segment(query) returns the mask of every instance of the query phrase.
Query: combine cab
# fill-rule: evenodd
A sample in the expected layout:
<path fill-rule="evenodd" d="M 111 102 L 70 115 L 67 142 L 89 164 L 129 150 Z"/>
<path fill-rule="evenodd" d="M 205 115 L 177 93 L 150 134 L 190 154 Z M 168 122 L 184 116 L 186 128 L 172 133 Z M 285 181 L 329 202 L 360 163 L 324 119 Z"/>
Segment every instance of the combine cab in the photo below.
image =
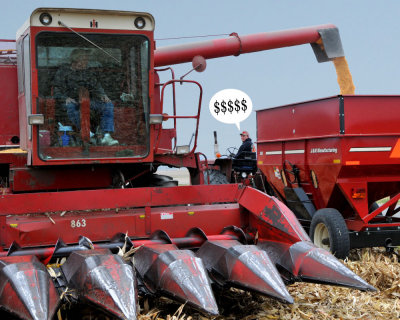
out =
<path fill-rule="evenodd" d="M 400 132 L 399 128 L 400 96 L 367 96 L 345 95 L 257 111 L 258 165 L 276 194 L 291 208 L 306 229 L 309 229 L 311 238 L 317 245 L 333 252 L 340 258 L 346 257 L 350 248 L 359 248 L 377 246 L 390 248 L 400 245 L 400 218 L 396 215 L 399 211 L 397 204 L 400 199 Z"/>
<path fill-rule="evenodd" d="M 139 296 L 165 296 L 183 302 L 207 314 L 215 315 L 219 313 L 212 287 L 236 287 L 270 296 L 286 303 L 294 302 L 284 286 L 295 281 L 312 281 L 372 291 L 371 286 L 345 267 L 328 252 L 314 246 L 294 215 L 282 202 L 255 189 L 238 184 L 205 185 L 202 161 L 195 151 L 201 102 L 201 85 L 191 80 L 172 80 L 161 84 L 154 67 L 190 61 L 196 54 L 209 58 L 308 43 L 320 54 L 335 55 L 329 43 L 317 44 L 328 33 L 339 36 L 332 25 L 241 37 L 236 36 L 210 43 L 154 50 L 154 20 L 150 14 L 131 12 L 42 8 L 35 11 L 17 34 L 17 43 L 2 42 L 10 47 L 6 58 L 1 60 L 0 95 L 2 99 L 0 143 L 0 305 L 3 310 L 21 319 L 52 319 L 58 310 L 69 317 L 74 305 L 95 308 L 116 319 L 137 319 Z M 200 96 L 192 116 L 178 116 L 175 103 L 172 116 L 163 112 L 165 87 L 174 87 L 176 82 L 199 87 Z M 195 119 L 196 129 L 193 147 L 177 145 L 176 119 Z M 192 186 L 179 186 L 171 178 L 155 174 L 159 165 L 189 168 Z M 175 127 L 165 130 L 162 122 L 171 118 Z"/>

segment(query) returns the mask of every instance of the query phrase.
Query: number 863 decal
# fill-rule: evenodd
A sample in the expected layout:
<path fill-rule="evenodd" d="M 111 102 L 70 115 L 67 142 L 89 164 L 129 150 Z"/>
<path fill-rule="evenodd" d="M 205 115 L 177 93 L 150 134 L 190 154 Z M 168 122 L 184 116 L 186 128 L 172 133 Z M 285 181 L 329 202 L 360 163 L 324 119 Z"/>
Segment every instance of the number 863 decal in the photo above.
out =
<path fill-rule="evenodd" d="M 86 220 L 84 219 L 80 219 L 76 220 L 71 220 L 71 224 L 70 222 L 71 228 L 82 228 L 86 227 Z"/>

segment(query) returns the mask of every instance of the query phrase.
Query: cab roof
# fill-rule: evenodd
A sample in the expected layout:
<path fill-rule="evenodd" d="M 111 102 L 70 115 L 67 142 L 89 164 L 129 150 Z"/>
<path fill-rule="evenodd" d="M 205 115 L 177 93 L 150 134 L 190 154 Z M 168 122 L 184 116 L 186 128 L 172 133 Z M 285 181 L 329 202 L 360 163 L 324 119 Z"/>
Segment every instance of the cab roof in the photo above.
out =
<path fill-rule="evenodd" d="M 148 13 L 128 11 L 89 9 L 55 8 L 38 8 L 33 11 L 31 15 L 17 32 L 16 37 L 17 40 L 30 26 L 60 27 L 59 21 L 71 28 L 83 28 L 119 30 L 133 30 L 154 31 L 155 24 L 154 17 Z M 45 14 L 51 15 L 50 23 L 46 25 L 42 23 L 40 17 Z M 141 18 L 145 22 L 143 27 L 139 28 L 135 22 Z"/>

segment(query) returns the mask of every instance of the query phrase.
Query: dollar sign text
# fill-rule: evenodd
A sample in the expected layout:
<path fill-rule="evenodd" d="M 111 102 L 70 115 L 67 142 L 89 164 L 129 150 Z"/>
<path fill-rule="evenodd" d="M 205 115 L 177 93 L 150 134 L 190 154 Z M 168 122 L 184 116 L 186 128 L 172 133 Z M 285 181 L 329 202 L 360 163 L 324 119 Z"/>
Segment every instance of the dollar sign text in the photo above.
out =
<path fill-rule="evenodd" d="M 241 104 L 242 104 L 242 108 L 243 112 L 246 112 L 247 108 L 246 101 L 245 99 L 242 99 Z"/>
<path fill-rule="evenodd" d="M 240 101 L 236 99 L 235 104 L 235 110 L 238 114 L 240 110 Z"/>
<path fill-rule="evenodd" d="M 232 115 L 233 107 L 233 101 L 229 100 L 228 103 L 228 110 Z"/>
<path fill-rule="evenodd" d="M 219 102 L 217 101 L 215 101 L 214 106 L 215 107 L 214 111 L 218 116 L 218 114 L 220 111 L 220 109 L 218 105 L 219 105 Z"/>
<path fill-rule="evenodd" d="M 224 114 L 225 115 L 227 109 L 226 106 L 226 102 L 223 100 L 222 99 L 221 106 L 221 110 Z"/>

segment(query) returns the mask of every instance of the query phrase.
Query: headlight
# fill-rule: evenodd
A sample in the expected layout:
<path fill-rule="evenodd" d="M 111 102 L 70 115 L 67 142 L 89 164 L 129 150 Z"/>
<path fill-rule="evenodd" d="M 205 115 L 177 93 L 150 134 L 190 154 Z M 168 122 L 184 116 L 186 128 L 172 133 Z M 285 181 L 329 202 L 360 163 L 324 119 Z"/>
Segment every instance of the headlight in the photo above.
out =
<path fill-rule="evenodd" d="M 241 175 L 242 178 L 246 178 L 247 177 L 247 173 L 246 172 L 242 172 Z"/>
<path fill-rule="evenodd" d="M 51 24 L 52 20 L 52 16 L 48 13 L 42 13 L 39 18 L 40 21 L 43 25 L 47 26 Z"/>
<path fill-rule="evenodd" d="M 137 29 L 143 29 L 145 27 L 146 23 L 143 17 L 138 17 L 134 20 L 134 24 Z"/>

